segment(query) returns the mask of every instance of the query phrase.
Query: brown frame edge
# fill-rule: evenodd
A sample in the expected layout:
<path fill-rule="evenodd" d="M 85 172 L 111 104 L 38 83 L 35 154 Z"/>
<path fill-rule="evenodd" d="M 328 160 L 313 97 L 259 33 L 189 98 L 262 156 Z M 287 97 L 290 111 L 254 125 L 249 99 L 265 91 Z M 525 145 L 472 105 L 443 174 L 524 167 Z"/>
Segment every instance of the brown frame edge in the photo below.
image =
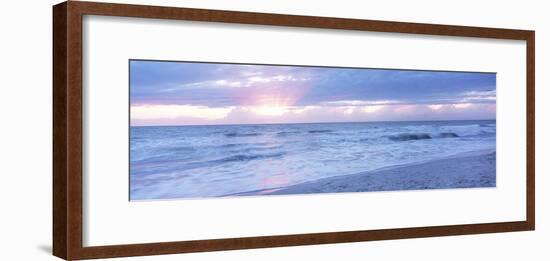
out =
<path fill-rule="evenodd" d="M 535 31 L 396 22 L 289 15 L 150 6 L 69 1 L 53 6 L 53 255 L 69 260 L 183 253 L 243 249 L 338 243 L 413 238 L 505 232 L 535 230 Z M 527 42 L 527 120 L 526 124 L 527 132 L 527 173 L 526 221 L 389 229 L 255 237 L 155 243 L 88 247 L 83 247 L 82 220 L 82 19 L 83 15 L 96 15 L 149 18 L 283 26 L 418 34 L 522 40 Z"/>

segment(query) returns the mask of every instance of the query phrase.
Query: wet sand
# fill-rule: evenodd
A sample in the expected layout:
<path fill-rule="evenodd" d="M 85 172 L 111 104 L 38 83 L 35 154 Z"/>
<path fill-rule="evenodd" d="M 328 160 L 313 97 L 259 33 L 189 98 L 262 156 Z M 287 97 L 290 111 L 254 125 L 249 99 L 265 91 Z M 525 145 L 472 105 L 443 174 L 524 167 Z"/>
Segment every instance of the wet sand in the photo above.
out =
<path fill-rule="evenodd" d="M 383 191 L 410 190 L 435 189 L 463 188 L 496 187 L 496 152 L 484 150 L 471 152 L 425 162 L 396 166 L 355 174 L 326 178 L 285 187 L 239 193 L 233 195 L 278 195 L 324 193 Z"/>

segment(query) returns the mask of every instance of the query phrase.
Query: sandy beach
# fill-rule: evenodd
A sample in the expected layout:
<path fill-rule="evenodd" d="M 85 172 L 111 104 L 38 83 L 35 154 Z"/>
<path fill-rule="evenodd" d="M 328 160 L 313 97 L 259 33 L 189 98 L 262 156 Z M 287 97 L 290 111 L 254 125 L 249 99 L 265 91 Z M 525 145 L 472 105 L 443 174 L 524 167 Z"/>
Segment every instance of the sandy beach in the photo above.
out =
<path fill-rule="evenodd" d="M 351 192 L 384 191 L 407 190 L 434 189 L 459 188 L 492 187 L 496 186 L 496 154 L 494 150 L 483 150 L 459 154 L 449 157 L 418 163 L 389 167 L 372 171 L 349 175 L 326 178 L 285 187 L 241 193 L 235 195 L 272 195 L 295 194 Z"/>

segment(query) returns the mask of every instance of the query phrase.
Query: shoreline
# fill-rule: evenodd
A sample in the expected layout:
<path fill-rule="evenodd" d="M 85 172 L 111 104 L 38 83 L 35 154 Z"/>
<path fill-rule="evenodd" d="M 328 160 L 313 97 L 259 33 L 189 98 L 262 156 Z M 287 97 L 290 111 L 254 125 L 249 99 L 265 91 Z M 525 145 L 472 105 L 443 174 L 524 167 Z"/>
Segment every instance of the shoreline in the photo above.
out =
<path fill-rule="evenodd" d="M 496 151 L 492 149 L 466 152 L 442 158 L 419 162 L 389 166 L 374 170 L 339 176 L 329 177 L 278 188 L 272 188 L 236 193 L 221 197 L 242 196 L 283 195 L 325 193 L 390 191 L 435 189 L 496 187 Z"/>

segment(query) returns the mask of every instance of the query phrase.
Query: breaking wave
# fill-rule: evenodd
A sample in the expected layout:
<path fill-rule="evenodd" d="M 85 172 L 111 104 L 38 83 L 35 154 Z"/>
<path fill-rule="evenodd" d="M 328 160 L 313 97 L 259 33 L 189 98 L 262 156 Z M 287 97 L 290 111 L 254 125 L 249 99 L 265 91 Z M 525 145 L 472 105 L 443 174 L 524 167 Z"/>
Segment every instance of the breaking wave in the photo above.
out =
<path fill-rule="evenodd" d="M 316 133 L 326 133 L 333 132 L 333 130 L 328 130 L 328 129 L 326 130 L 311 130 L 307 132 L 309 133 L 313 133 L 311 134 Z"/>
<path fill-rule="evenodd" d="M 250 137 L 263 135 L 260 133 L 254 133 L 256 132 L 250 133 L 242 133 L 233 132 L 229 133 L 226 133 L 225 136 L 228 137 Z"/>
<path fill-rule="evenodd" d="M 388 136 L 389 139 L 395 141 L 401 141 L 420 140 L 438 138 L 452 138 L 461 137 L 457 134 L 452 132 L 442 132 L 444 133 L 440 133 L 433 135 L 434 134 L 424 133 L 403 133 L 395 135 Z"/>

